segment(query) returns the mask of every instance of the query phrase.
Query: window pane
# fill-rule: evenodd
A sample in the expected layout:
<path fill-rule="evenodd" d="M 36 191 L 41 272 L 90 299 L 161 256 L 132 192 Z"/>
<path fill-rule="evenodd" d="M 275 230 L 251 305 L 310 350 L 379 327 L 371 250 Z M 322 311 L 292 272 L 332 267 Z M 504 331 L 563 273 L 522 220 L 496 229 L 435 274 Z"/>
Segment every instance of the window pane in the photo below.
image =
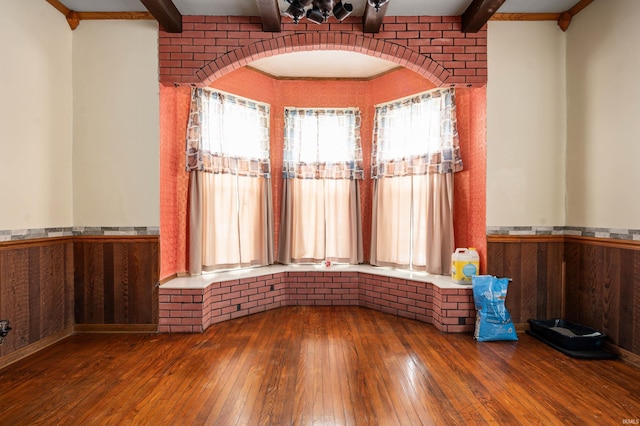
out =
<path fill-rule="evenodd" d="M 289 204 L 283 204 L 283 209 L 290 209 L 290 244 L 283 244 L 291 248 L 283 262 L 316 262 L 326 259 L 336 262 L 356 263 L 361 260 L 361 239 L 359 206 L 354 199 L 357 195 L 357 179 L 363 178 L 359 128 L 359 113 L 357 109 L 305 109 L 285 108 L 285 140 L 283 172 L 290 200 Z"/>
<path fill-rule="evenodd" d="M 310 164 L 321 163 L 336 163 L 357 161 L 359 138 L 359 129 L 356 125 L 357 110 L 299 110 L 287 108 L 285 112 L 285 160 L 289 162 Z"/>
<path fill-rule="evenodd" d="M 320 115 L 318 118 L 318 152 L 317 161 L 329 163 L 354 160 L 353 138 L 350 135 L 353 124 L 353 117 L 343 116 Z"/>
<path fill-rule="evenodd" d="M 455 105 L 453 89 L 436 89 L 415 96 L 376 106 L 372 159 L 372 177 L 376 180 L 376 204 L 374 208 L 375 253 L 373 249 L 372 263 L 407 268 L 421 267 L 439 274 L 443 268 L 441 260 L 436 258 L 453 246 L 452 204 L 448 200 L 449 181 L 439 179 L 462 169 L 455 122 Z"/>
<path fill-rule="evenodd" d="M 202 115 L 202 142 L 203 150 L 220 156 L 248 159 L 269 159 L 268 141 L 269 135 L 268 106 L 263 106 L 254 102 L 237 98 L 231 95 L 224 95 L 217 92 L 203 91 L 203 110 L 206 111 Z"/>

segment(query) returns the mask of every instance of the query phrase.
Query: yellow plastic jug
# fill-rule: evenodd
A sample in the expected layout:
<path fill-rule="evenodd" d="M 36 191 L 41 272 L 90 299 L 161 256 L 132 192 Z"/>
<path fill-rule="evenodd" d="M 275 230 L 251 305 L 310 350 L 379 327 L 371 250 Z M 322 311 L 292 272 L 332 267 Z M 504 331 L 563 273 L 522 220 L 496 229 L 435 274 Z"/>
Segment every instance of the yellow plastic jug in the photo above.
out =
<path fill-rule="evenodd" d="M 460 284 L 472 284 L 472 276 L 479 274 L 479 254 L 475 248 L 457 248 L 452 255 L 452 262 L 451 277 L 453 282 Z"/>

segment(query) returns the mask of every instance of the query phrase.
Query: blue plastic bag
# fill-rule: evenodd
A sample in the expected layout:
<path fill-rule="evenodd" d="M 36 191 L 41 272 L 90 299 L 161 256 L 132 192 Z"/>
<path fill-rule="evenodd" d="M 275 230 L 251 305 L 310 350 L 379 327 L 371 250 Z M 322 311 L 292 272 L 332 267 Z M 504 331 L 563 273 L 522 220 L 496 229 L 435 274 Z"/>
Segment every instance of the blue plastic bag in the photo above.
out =
<path fill-rule="evenodd" d="M 472 277 L 472 282 L 474 301 L 477 312 L 474 338 L 478 341 L 518 340 L 514 325 L 511 317 L 505 306 L 505 302 L 509 280 L 509 278 L 498 278 L 494 276 L 486 275 L 477 275 Z"/>

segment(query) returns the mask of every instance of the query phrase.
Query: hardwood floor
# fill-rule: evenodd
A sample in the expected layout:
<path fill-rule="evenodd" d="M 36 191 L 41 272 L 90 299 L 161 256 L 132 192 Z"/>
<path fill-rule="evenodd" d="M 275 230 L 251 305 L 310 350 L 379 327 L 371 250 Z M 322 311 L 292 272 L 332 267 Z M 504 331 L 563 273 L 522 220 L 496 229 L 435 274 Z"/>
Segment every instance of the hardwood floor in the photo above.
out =
<path fill-rule="evenodd" d="M 574 360 L 523 334 L 518 342 L 475 342 L 469 334 L 442 334 L 430 325 L 358 307 L 285 307 L 214 325 L 203 334 L 77 334 L 0 371 L 0 425 L 55 424 L 251 425 L 326 424 L 400 425 L 441 424 L 622 424 L 640 418 L 640 370 L 619 361 Z"/>

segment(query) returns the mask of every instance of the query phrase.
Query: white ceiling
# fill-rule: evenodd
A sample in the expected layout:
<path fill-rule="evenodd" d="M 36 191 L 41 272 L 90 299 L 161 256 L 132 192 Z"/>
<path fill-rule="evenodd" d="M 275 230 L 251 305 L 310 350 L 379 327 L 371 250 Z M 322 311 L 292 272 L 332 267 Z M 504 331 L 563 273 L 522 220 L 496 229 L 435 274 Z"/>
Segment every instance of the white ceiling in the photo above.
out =
<path fill-rule="evenodd" d="M 396 67 L 394 63 L 355 52 L 333 51 L 315 51 L 290 53 L 262 59 L 252 62 L 250 66 L 277 77 L 352 78 L 368 78 L 385 72 Z M 472 0 L 391 0 L 387 9 L 386 16 L 457 16 L 464 12 Z M 172 0 L 182 15 L 249 16 L 259 16 L 256 0 Z M 506 0 L 496 13 L 558 13 L 568 10 L 580 0 Z M 77 12 L 98 12 L 147 11 L 140 0 L 60 0 L 66 7 Z M 353 4 L 353 16 L 362 16 L 366 5 L 366 0 L 342 0 Z M 281 11 L 285 11 L 289 4 L 286 0 L 278 0 Z M 283 23 L 291 18 L 283 17 Z"/>
<path fill-rule="evenodd" d="M 378 58 L 355 52 L 339 51 L 304 51 L 277 55 L 257 60 L 248 65 L 274 76 L 290 78 L 301 77 L 326 78 L 368 78 L 385 72 L 398 67 L 395 63 Z"/>
<path fill-rule="evenodd" d="M 256 0 L 172 0 L 182 15 L 258 16 Z M 392 0 L 389 4 L 386 16 L 413 16 L 417 15 L 446 16 L 460 15 L 472 1 L 470 0 Z M 566 11 L 576 4 L 580 0 L 506 0 L 503 5 L 499 8 L 498 13 L 556 13 Z M 60 0 L 67 8 L 80 12 L 147 11 L 139 0 Z M 353 4 L 354 10 L 353 15 L 358 16 L 363 14 L 366 0 L 347 0 Z M 286 0 L 278 0 L 282 11 L 286 10 L 288 4 Z"/>

